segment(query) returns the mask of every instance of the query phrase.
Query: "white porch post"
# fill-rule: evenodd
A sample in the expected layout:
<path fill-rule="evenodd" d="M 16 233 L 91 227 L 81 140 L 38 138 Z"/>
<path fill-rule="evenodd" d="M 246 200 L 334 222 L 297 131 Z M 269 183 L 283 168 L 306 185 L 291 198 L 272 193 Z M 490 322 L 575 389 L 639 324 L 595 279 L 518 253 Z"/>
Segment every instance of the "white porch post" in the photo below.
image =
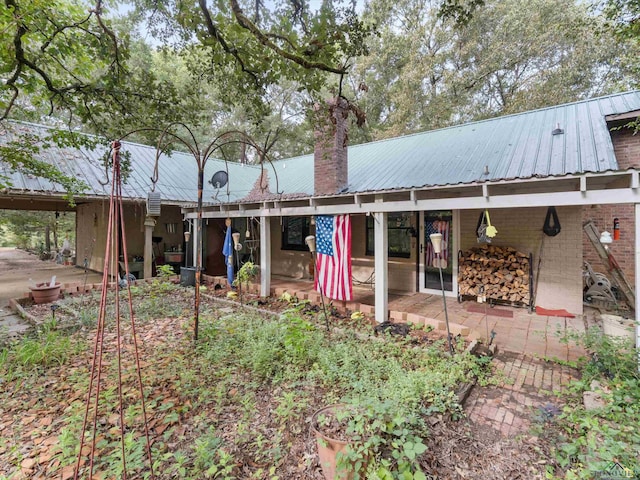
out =
<path fill-rule="evenodd" d="M 197 219 L 193 219 L 192 222 L 193 227 L 191 232 L 192 254 L 192 260 L 189 266 L 196 268 L 197 263 L 198 245 L 198 238 L 199 232 L 197 226 Z M 226 277 L 226 270 L 225 275 Z"/>
<path fill-rule="evenodd" d="M 156 224 L 156 220 L 154 218 L 147 216 L 144 223 L 145 230 L 144 247 L 144 253 L 143 276 L 146 280 L 147 279 L 152 277 L 152 260 L 153 252 L 152 241 L 153 231 Z"/>
<path fill-rule="evenodd" d="M 260 297 L 266 297 L 270 295 L 271 258 L 271 244 L 270 217 L 262 216 L 260 218 Z"/>
<path fill-rule="evenodd" d="M 385 212 L 378 212 L 374 214 L 374 256 L 375 278 L 375 318 L 378 324 L 388 320 L 388 223 L 388 214 Z"/>
<path fill-rule="evenodd" d="M 640 204 L 635 204 L 635 254 L 634 258 L 635 264 L 635 273 L 634 277 L 635 291 L 635 330 L 636 338 L 635 343 L 638 356 L 638 367 L 640 371 L 640 292 L 640 217 Z"/>

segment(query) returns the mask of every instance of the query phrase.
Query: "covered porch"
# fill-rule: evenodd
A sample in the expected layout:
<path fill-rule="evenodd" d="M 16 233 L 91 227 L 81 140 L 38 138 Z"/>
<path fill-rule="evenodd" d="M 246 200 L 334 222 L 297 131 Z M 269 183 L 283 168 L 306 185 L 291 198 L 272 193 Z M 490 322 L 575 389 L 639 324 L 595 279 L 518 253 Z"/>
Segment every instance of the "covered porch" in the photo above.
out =
<path fill-rule="evenodd" d="M 529 242 L 542 237 L 542 221 L 538 218 L 550 205 L 562 209 L 562 234 L 546 241 L 542 268 L 534 272 L 536 282 L 539 275 L 541 280 L 532 290 L 536 295 L 536 304 L 551 309 L 567 309 L 576 316 L 557 317 L 536 315 L 525 309 L 501 306 L 487 309 L 488 330 L 497 332 L 495 341 L 500 349 L 571 361 L 583 354 L 562 342 L 555 334 L 556 330 L 581 332 L 594 313 L 582 308 L 582 207 L 591 205 L 630 204 L 635 206 L 634 225 L 636 278 L 640 267 L 637 250 L 640 243 L 640 205 L 638 201 L 639 174 L 636 170 L 559 177 L 522 179 L 367 194 L 348 194 L 335 197 L 314 197 L 307 199 L 266 200 L 259 202 L 210 206 L 202 213 L 202 218 L 259 218 L 259 262 L 261 275 L 260 294 L 265 296 L 286 290 L 293 294 L 299 292 L 315 301 L 310 275 L 304 274 L 286 278 L 274 271 L 274 265 L 282 265 L 279 224 L 287 217 L 343 214 L 372 218 L 371 244 L 375 253 L 370 260 L 376 281 L 364 287 L 354 285 L 354 300 L 343 306 L 351 310 L 359 310 L 375 319 L 378 323 L 388 320 L 429 323 L 439 330 L 444 323 L 444 311 L 442 299 L 437 290 L 425 291 L 419 286 L 404 282 L 408 288 L 400 295 L 390 276 L 389 239 L 388 231 L 389 215 L 395 212 L 424 212 L 446 210 L 454 211 L 453 224 L 458 226 L 458 234 L 453 233 L 452 253 L 476 243 L 474 228 L 478 209 L 510 213 L 511 221 L 501 220 L 500 242 L 516 244 L 520 236 Z M 473 330 L 478 338 L 486 337 L 487 328 L 484 309 L 474 302 L 457 303 L 454 272 L 447 299 L 450 323 L 457 326 L 451 330 L 455 334 L 470 335 Z M 412 245 L 412 259 L 417 258 L 418 272 L 422 273 L 422 239 L 427 239 L 429 231 L 421 222 L 417 229 L 417 239 Z M 185 209 L 186 219 L 197 219 L 197 211 Z M 303 246 L 296 259 L 308 259 L 308 250 Z M 527 251 L 537 254 L 542 250 L 536 241 Z M 457 256 L 453 255 L 450 264 L 457 273 Z M 532 266 L 541 265 L 536 258 Z M 567 307 L 569 297 L 573 306 Z"/>
<path fill-rule="evenodd" d="M 587 354 L 584 349 L 572 342 L 562 342 L 565 334 L 584 333 L 587 326 L 596 323 L 597 310 L 586 308 L 583 314 L 570 317 L 562 317 L 529 313 L 528 309 L 503 306 L 491 306 L 470 301 L 458 302 L 456 298 L 446 297 L 447 309 L 452 334 L 462 334 L 465 338 L 486 340 L 487 332 L 496 332 L 494 342 L 499 350 L 522 353 L 544 359 L 557 359 L 563 361 L 574 361 Z M 445 318 L 442 296 L 417 292 L 411 293 L 390 291 L 388 317 L 395 322 L 409 322 L 419 325 L 426 324 L 431 325 L 446 338 L 446 331 L 443 325 Z M 271 280 L 271 294 L 278 297 L 285 291 L 301 299 L 308 299 L 315 303 L 320 303 L 320 298 L 314 289 L 312 280 L 297 279 L 275 276 Z M 375 314 L 375 293 L 371 288 L 354 286 L 353 292 L 354 300 L 348 303 L 332 301 L 334 306 L 342 307 L 351 311 L 359 310 L 373 318 Z M 332 300 L 324 299 L 328 303 Z"/>

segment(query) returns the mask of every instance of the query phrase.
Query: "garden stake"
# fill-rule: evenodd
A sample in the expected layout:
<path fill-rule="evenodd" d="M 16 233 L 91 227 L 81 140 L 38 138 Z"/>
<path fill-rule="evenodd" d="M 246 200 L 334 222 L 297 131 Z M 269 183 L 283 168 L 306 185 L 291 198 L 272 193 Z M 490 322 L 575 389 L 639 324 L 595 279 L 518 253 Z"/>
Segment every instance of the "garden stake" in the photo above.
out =
<path fill-rule="evenodd" d="M 453 357 L 454 354 L 454 350 L 452 342 L 452 339 L 450 331 L 445 293 L 443 279 L 442 268 L 440 260 L 440 252 L 436 252 L 438 260 L 438 265 L 443 301 L 445 317 L 445 322 L 447 331 L 447 335 L 449 352 Z"/>
<path fill-rule="evenodd" d="M 442 250 L 442 239 L 443 237 L 441 233 L 434 233 L 429 236 L 435 253 L 438 266 L 443 302 L 445 317 L 445 321 L 447 332 L 447 336 L 449 351 L 450 355 L 454 356 L 454 351 L 452 343 L 452 339 L 449 326 L 447 306 L 443 280 L 441 252 Z"/>
<path fill-rule="evenodd" d="M 314 277 L 317 271 L 316 248 L 315 237 L 312 235 L 310 235 L 305 238 L 305 242 L 309 249 L 313 260 L 314 266 Z M 325 319 L 326 330 L 329 331 L 329 322 L 324 299 L 322 282 L 321 284 L 320 280 L 318 283 L 322 306 Z"/>
<path fill-rule="evenodd" d="M 94 478 L 95 459 L 100 398 L 104 366 L 104 341 L 107 294 L 110 271 L 113 278 L 118 276 L 117 270 L 120 244 L 117 240 L 121 240 L 126 276 L 129 270 L 122 197 L 122 184 L 119 153 L 120 142 L 113 142 L 113 179 L 111 192 L 104 261 L 100 308 L 97 321 L 97 328 L 93 351 L 93 357 L 83 423 L 80 433 L 80 446 L 73 474 L 74 480 L 78 480 L 81 467 L 86 434 L 91 416 L 92 420 L 90 429 L 91 440 L 88 472 L 89 478 Z M 115 309 L 118 380 L 119 430 L 120 431 L 122 464 L 122 479 L 127 480 L 127 469 L 126 462 L 124 406 L 122 351 L 123 343 L 121 334 L 120 295 L 120 286 L 117 280 L 114 284 L 115 294 Z M 136 377 L 142 410 L 150 479 L 155 479 L 151 450 L 151 446 L 140 363 L 130 282 L 126 282 L 128 301 L 134 359 L 136 364 Z M 93 412 L 91 408 L 93 402 Z"/>

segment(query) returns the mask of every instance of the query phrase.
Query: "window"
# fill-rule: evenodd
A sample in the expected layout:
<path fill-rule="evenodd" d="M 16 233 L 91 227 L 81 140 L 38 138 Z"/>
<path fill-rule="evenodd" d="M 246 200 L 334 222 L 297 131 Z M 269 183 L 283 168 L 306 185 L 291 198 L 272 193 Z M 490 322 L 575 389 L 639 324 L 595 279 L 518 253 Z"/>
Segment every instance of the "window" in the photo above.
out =
<path fill-rule="evenodd" d="M 388 256 L 393 257 L 410 258 L 411 254 L 411 213 L 390 213 L 388 216 Z M 373 216 L 366 217 L 366 255 L 374 255 L 374 221 Z"/>
<path fill-rule="evenodd" d="M 306 251 L 308 249 L 305 243 L 305 239 L 310 233 L 310 217 L 282 217 L 282 250 L 295 250 Z"/>

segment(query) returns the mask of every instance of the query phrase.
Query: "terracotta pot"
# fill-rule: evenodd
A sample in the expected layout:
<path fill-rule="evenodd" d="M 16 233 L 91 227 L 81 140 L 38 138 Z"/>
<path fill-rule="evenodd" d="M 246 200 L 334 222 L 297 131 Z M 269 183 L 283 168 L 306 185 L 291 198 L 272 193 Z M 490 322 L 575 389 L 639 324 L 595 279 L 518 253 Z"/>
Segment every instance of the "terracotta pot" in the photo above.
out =
<path fill-rule="evenodd" d="M 320 463 L 324 476 L 326 480 L 353 480 L 355 471 L 352 469 L 342 467 L 338 472 L 336 466 L 338 453 L 342 452 L 345 453 L 351 442 L 331 438 L 317 429 L 317 417 L 325 413 L 329 413 L 344 406 L 341 404 L 334 404 L 323 408 L 315 412 L 312 418 L 311 426 L 316 438 Z"/>
<path fill-rule="evenodd" d="M 35 303 L 38 304 L 50 303 L 57 300 L 60 296 L 61 284 L 62 283 L 56 282 L 54 286 L 49 286 L 51 285 L 47 282 L 43 283 L 38 283 L 35 287 L 29 286 Z"/>

